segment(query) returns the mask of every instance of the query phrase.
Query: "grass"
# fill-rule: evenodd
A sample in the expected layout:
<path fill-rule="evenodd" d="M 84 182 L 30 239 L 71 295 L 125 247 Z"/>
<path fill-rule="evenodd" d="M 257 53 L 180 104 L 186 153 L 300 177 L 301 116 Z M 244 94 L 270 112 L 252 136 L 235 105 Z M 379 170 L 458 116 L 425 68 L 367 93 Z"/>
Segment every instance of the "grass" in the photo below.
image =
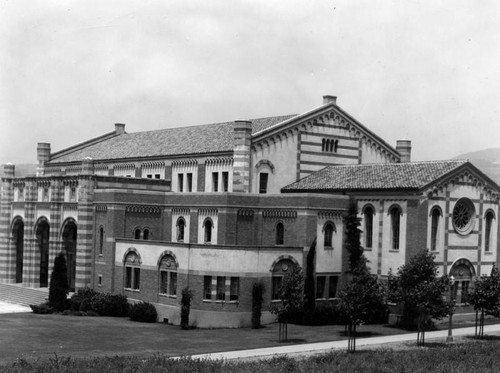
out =
<path fill-rule="evenodd" d="M 397 350 L 382 349 L 369 351 L 364 351 L 353 354 L 338 351 L 326 354 L 299 359 L 284 357 L 277 357 L 267 361 L 231 362 L 200 360 L 185 358 L 174 360 L 159 354 L 147 358 L 133 357 L 106 357 L 87 359 L 54 356 L 47 360 L 29 362 L 23 359 L 19 359 L 11 365 L 2 367 L 3 372 L 155 372 L 203 372 L 224 373 L 228 372 L 250 373 L 271 372 L 275 373 L 288 372 L 432 372 L 497 372 L 500 365 L 500 341 L 497 339 L 488 341 L 475 340 L 456 344 L 436 344 L 432 347 Z"/>

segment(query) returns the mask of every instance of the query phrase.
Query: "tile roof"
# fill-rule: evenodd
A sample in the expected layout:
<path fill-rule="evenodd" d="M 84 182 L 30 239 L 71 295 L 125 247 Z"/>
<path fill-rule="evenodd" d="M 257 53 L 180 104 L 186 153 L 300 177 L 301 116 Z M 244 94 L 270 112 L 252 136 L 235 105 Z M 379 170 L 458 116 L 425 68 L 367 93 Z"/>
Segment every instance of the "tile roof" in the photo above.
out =
<path fill-rule="evenodd" d="M 80 161 L 87 156 L 97 160 L 119 159 L 130 158 L 141 158 L 176 155 L 232 151 L 234 147 L 233 122 L 220 123 L 141 132 L 127 133 L 90 144 L 82 148 L 78 148 L 71 152 L 72 148 L 53 154 L 50 164 Z M 291 118 L 297 115 L 286 115 L 252 120 L 252 133 L 258 132 Z"/>
<path fill-rule="evenodd" d="M 329 166 L 283 188 L 281 192 L 312 192 L 370 190 L 419 189 L 423 187 L 467 163 L 467 160 L 450 160 L 446 161 L 412 162 L 406 163 L 373 164 L 359 165 L 335 166 Z"/>

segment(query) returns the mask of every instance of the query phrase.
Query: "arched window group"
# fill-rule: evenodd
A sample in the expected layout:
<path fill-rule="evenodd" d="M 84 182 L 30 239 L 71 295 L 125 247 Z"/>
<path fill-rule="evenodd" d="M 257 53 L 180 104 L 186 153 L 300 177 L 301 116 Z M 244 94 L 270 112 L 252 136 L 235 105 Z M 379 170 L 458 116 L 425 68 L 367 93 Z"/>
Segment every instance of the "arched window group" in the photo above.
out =
<path fill-rule="evenodd" d="M 329 139 L 323 138 L 322 141 L 322 151 L 325 152 L 337 152 L 338 146 L 338 140 L 333 139 Z"/>
<path fill-rule="evenodd" d="M 139 228 L 135 228 L 134 231 L 134 239 L 138 240 L 141 239 L 146 240 L 150 240 L 151 238 L 151 230 L 148 228 L 142 228 L 144 229 Z"/>
<path fill-rule="evenodd" d="M 177 265 L 174 257 L 169 254 L 165 254 L 160 261 L 159 270 L 160 268 L 160 294 L 162 294 L 174 297 L 177 295 Z"/>
<path fill-rule="evenodd" d="M 130 251 L 125 258 L 125 274 L 124 285 L 125 289 L 132 290 L 140 290 L 140 258 L 135 251 Z"/>
<path fill-rule="evenodd" d="M 290 259 L 286 258 L 278 261 L 272 268 L 272 282 L 271 295 L 273 300 L 277 300 L 280 299 L 280 291 L 284 276 L 288 273 L 293 271 L 298 264 Z"/>

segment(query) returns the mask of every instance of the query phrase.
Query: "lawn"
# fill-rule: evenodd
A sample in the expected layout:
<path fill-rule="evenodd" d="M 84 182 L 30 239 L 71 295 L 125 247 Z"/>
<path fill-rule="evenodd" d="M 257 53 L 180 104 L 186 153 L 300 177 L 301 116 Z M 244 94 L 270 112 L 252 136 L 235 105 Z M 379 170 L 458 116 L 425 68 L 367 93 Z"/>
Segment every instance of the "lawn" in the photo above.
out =
<path fill-rule="evenodd" d="M 277 346 L 281 346 L 285 343 L 279 343 L 277 325 L 273 324 L 257 330 L 248 328 L 236 329 L 203 329 L 181 330 L 180 327 L 159 323 L 149 324 L 134 322 L 126 318 L 66 316 L 54 314 L 42 315 L 31 313 L 0 314 L 0 364 L 10 364 L 20 358 L 31 362 L 38 359 L 45 360 L 56 357 L 67 357 L 88 358 L 108 356 L 136 356 L 142 358 L 150 357 L 155 354 L 166 357 Z M 345 339 L 343 326 L 307 326 L 289 325 L 289 344 L 321 342 Z M 365 325 L 358 328 L 360 337 L 366 337 L 399 334 L 406 332 L 396 328 L 379 325 Z"/>

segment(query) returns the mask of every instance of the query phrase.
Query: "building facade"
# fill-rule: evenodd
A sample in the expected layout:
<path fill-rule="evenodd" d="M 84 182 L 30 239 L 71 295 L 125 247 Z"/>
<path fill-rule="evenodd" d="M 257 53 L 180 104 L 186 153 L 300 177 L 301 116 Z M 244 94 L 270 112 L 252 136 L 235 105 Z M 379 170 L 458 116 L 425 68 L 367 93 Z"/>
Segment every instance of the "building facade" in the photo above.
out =
<path fill-rule="evenodd" d="M 15 166 L 7 164 L 1 186 L 0 224 L 0 281 L 34 287 L 47 287 L 54 258 L 61 251 L 65 253 L 71 290 L 89 286 L 99 291 L 125 294 L 131 300 L 153 302 L 163 320 L 176 324 L 180 322 L 180 291 L 188 286 L 194 293 L 190 320 L 199 327 L 225 326 L 236 327 L 249 325 L 251 318 L 251 287 L 257 281 L 265 282 L 267 304 L 273 301 L 282 278 L 293 264 L 305 267 L 305 259 L 312 242 L 318 239 L 315 267 L 316 295 L 319 300 L 334 299 L 345 277 L 346 265 L 343 219 L 352 203 L 356 204 L 363 223 L 363 245 L 373 273 L 383 277 L 403 264 L 417 251 L 426 248 L 435 253 L 441 272 L 455 275 L 457 297 L 466 292 L 476 276 L 487 274 L 498 260 L 498 211 L 500 188 L 477 168 L 465 161 L 410 162 L 411 143 L 399 140 L 394 149 L 338 106 L 334 96 L 324 96 L 322 105 L 306 113 L 146 132 L 126 133 L 124 124 L 116 124 L 114 131 L 58 152 L 51 152 L 50 144 L 40 143 L 37 150 L 38 166 L 36 176 L 15 178 Z M 264 323 L 274 320 L 269 313 L 264 313 Z"/>

